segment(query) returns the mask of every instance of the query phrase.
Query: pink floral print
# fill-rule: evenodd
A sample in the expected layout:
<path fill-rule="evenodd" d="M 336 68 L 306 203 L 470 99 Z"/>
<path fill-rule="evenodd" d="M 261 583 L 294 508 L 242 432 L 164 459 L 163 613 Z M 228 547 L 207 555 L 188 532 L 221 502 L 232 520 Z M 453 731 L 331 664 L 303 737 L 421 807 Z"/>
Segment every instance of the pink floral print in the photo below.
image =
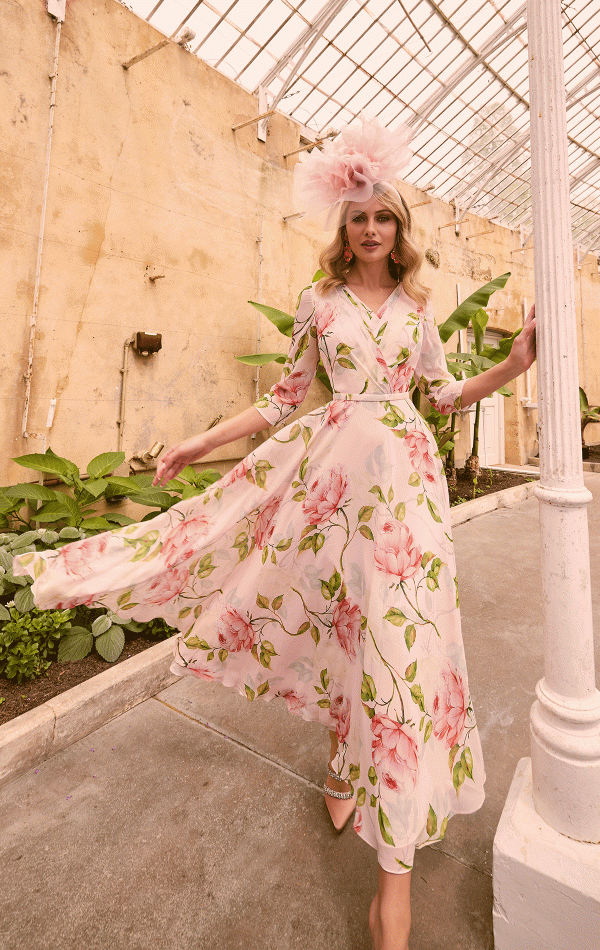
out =
<path fill-rule="evenodd" d="M 334 428 L 340 429 L 348 419 L 352 413 L 353 407 L 351 402 L 333 401 L 328 404 L 325 410 L 322 421 L 324 425 Z"/>
<path fill-rule="evenodd" d="M 281 502 L 281 497 L 278 496 L 268 501 L 265 505 L 260 508 L 254 527 L 254 536 L 257 547 L 262 550 L 266 544 L 270 541 L 275 528 L 277 516 Z"/>
<path fill-rule="evenodd" d="M 360 637 L 360 627 L 362 618 L 360 606 L 345 597 L 341 602 L 337 603 L 333 611 L 333 629 L 340 645 L 351 661 L 356 658 Z"/>
<path fill-rule="evenodd" d="M 461 738 L 464 731 L 469 703 L 461 674 L 448 659 L 446 668 L 441 671 L 432 707 L 433 732 L 436 737 L 444 741 L 446 748 L 451 749 Z"/>
<path fill-rule="evenodd" d="M 421 565 L 422 554 L 415 544 L 412 533 L 405 523 L 401 523 L 393 519 L 388 519 L 383 523 L 380 534 L 375 544 L 374 553 L 374 559 L 378 569 L 387 573 L 400 581 L 408 580 L 414 577 Z"/>
<path fill-rule="evenodd" d="M 422 432 L 414 431 L 408 433 L 405 437 L 405 443 L 409 449 L 409 455 L 412 463 L 416 470 L 428 481 L 432 483 L 436 480 L 436 470 L 435 463 L 431 455 L 429 442 L 426 435 Z"/>
<path fill-rule="evenodd" d="M 329 471 L 322 474 L 313 481 L 303 503 L 303 510 L 308 523 L 318 526 L 330 520 L 341 505 L 348 488 L 348 478 L 343 466 L 339 463 Z"/>
<path fill-rule="evenodd" d="M 342 693 L 338 693 L 331 701 L 331 715 L 335 723 L 335 731 L 339 742 L 345 742 L 348 736 L 350 725 L 351 705 L 349 699 L 345 697 Z"/>
<path fill-rule="evenodd" d="M 60 550 L 57 560 L 57 566 L 62 565 L 67 576 L 83 578 L 92 575 L 94 568 L 94 558 L 98 557 L 105 551 L 107 544 L 107 535 L 100 534 L 71 545 L 67 545 Z"/>
<path fill-rule="evenodd" d="M 170 566 L 193 558 L 201 543 L 201 539 L 205 537 L 211 525 L 210 519 L 204 515 L 199 515 L 193 518 L 183 519 L 167 536 L 162 548 L 162 555 L 166 563 Z"/>
<path fill-rule="evenodd" d="M 245 650 L 250 651 L 255 642 L 255 633 L 250 623 L 243 618 L 238 610 L 228 605 L 219 618 L 218 627 L 218 641 L 221 646 L 230 652 L 235 653 Z"/>
<path fill-rule="evenodd" d="M 325 304 L 315 315 L 315 326 L 319 337 L 323 336 L 330 328 L 336 319 L 337 313 L 337 309 L 329 304 Z"/>
<path fill-rule="evenodd" d="M 189 573 L 187 567 L 173 567 L 166 570 L 140 588 L 139 595 L 144 602 L 158 606 L 165 604 L 181 593 L 187 585 L 189 580 Z"/>
<path fill-rule="evenodd" d="M 276 397 L 282 404 L 295 407 L 303 401 L 313 378 L 307 373 L 297 371 L 292 373 L 275 385 L 273 392 Z"/>
<path fill-rule="evenodd" d="M 412 790 L 416 786 L 419 765 L 417 745 L 408 727 L 400 724 L 386 715 L 374 716 L 371 721 L 373 762 L 377 775 L 388 789 L 406 791 Z"/>
<path fill-rule="evenodd" d="M 225 488 L 237 480 L 245 478 L 248 471 L 248 467 L 246 459 L 242 459 L 239 463 L 220 479 L 219 483 L 221 488 Z"/>
<path fill-rule="evenodd" d="M 283 689 L 279 695 L 285 699 L 289 711 L 296 714 L 301 713 L 307 708 L 307 702 L 305 697 L 297 691 L 293 689 Z"/>

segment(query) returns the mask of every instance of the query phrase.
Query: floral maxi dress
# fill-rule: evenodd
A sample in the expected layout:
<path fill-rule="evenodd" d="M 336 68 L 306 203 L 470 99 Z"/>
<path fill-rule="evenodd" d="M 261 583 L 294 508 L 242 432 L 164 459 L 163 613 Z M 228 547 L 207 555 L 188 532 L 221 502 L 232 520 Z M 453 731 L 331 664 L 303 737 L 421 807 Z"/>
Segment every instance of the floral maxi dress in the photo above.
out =
<path fill-rule="evenodd" d="M 282 423 L 304 399 L 320 356 L 333 386 L 333 400 L 276 432 L 203 495 L 189 498 L 151 520 L 70 544 L 59 551 L 19 556 L 16 570 L 37 577 L 32 589 L 38 607 L 103 606 L 139 621 L 161 616 L 180 630 L 172 670 L 232 686 L 250 699 L 283 697 L 290 711 L 336 731 L 340 748 L 332 767 L 351 783 L 356 800 L 355 831 L 376 850 L 381 867 L 400 874 L 412 866 L 415 848 L 443 838 L 450 814 L 476 811 L 483 802 L 484 772 L 481 749 L 469 692 L 461 633 L 446 485 L 432 433 L 407 396 L 413 375 L 430 401 L 443 413 L 460 407 L 461 383 L 448 374 L 441 342 L 429 307 L 418 309 L 399 284 L 377 314 L 372 312 L 344 285 L 321 297 L 313 285 L 300 294 L 289 355 L 280 381 L 255 405 L 270 424 Z"/>

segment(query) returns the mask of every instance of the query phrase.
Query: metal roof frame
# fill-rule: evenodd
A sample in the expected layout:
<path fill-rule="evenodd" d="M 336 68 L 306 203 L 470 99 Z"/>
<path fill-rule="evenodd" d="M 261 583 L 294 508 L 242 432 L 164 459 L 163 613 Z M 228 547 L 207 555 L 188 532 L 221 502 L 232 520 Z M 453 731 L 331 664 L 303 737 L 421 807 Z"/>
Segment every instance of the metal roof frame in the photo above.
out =
<path fill-rule="evenodd" d="M 365 109 L 388 126 L 402 120 L 413 127 L 415 155 L 405 180 L 455 206 L 458 225 L 470 211 L 511 228 L 521 229 L 531 220 L 530 193 L 529 104 L 526 4 L 521 0 L 251 0 L 128 0 L 128 6 L 167 35 L 174 36 L 187 25 L 196 31 L 195 53 L 260 97 L 262 111 L 279 108 L 301 124 L 304 136 L 321 139 Z M 562 18 L 569 147 L 573 242 L 600 254 L 600 9 L 582 0 L 562 0 Z"/>

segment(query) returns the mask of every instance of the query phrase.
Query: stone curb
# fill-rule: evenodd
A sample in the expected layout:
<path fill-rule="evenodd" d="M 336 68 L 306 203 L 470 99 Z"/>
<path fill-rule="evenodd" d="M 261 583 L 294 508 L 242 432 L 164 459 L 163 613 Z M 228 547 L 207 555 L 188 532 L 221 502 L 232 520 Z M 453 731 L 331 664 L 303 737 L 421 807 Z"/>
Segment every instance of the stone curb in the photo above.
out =
<path fill-rule="evenodd" d="M 169 669 L 175 636 L 151 647 L 123 662 L 54 697 L 37 707 L 0 726 L 0 787 L 7 784 L 48 758 L 173 683 L 177 678 Z"/>
<path fill-rule="evenodd" d="M 50 757 L 136 705 L 155 695 L 179 678 L 168 670 L 176 637 L 172 637 L 56 696 L 37 707 L 0 726 L 0 787 L 12 781 Z M 533 493 L 536 483 L 528 483 L 466 502 L 451 509 L 451 524 L 455 526 L 493 510 L 518 504 Z"/>
<path fill-rule="evenodd" d="M 508 508 L 518 504 L 534 494 L 535 488 L 538 483 L 536 480 L 502 490 L 498 492 L 468 501 L 451 508 L 451 522 L 453 527 L 466 522 L 476 517 L 501 508 Z"/>

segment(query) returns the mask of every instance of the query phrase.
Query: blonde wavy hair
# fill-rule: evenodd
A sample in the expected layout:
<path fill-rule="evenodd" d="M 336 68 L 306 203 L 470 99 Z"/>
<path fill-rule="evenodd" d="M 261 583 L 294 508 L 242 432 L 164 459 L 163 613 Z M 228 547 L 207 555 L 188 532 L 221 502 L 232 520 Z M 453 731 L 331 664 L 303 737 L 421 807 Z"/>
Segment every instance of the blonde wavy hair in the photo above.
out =
<path fill-rule="evenodd" d="M 430 289 L 419 283 L 418 276 L 423 260 L 423 256 L 413 241 L 411 233 L 412 221 L 409 209 L 399 193 L 383 189 L 377 196 L 378 200 L 395 216 L 398 226 L 394 250 L 400 262 L 395 265 L 390 256 L 388 260 L 389 271 L 393 279 L 401 283 L 406 294 L 419 305 L 424 306 L 428 303 Z M 337 286 L 344 285 L 352 265 L 344 260 L 344 242 L 346 238 L 346 225 L 340 223 L 334 239 L 322 252 L 319 259 L 320 266 L 326 276 L 320 279 L 315 287 L 320 295 L 325 295 Z M 350 202 L 343 202 L 340 211 L 340 222 L 344 222 Z"/>

